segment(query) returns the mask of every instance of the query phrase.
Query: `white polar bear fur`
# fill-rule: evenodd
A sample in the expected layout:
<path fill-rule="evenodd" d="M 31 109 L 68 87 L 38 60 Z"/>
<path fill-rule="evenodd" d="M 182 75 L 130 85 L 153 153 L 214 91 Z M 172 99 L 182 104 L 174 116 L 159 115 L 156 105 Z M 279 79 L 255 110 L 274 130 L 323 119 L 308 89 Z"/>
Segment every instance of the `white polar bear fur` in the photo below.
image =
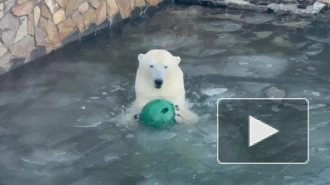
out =
<path fill-rule="evenodd" d="M 176 122 L 181 123 L 197 123 L 198 117 L 196 114 L 189 110 L 186 100 L 185 95 L 186 93 L 184 85 L 184 76 L 179 64 L 181 62 L 181 58 L 177 56 L 173 56 L 172 54 L 165 50 L 156 50 L 151 50 L 145 54 L 139 54 L 138 56 L 139 66 L 137 70 L 135 83 L 135 87 L 136 99 L 133 106 L 135 113 L 139 114 L 143 107 L 149 102 L 156 99 L 164 99 L 173 103 L 176 107 L 175 118 Z M 154 80 L 159 79 L 163 80 L 163 85 L 158 90 L 155 86 Z"/>

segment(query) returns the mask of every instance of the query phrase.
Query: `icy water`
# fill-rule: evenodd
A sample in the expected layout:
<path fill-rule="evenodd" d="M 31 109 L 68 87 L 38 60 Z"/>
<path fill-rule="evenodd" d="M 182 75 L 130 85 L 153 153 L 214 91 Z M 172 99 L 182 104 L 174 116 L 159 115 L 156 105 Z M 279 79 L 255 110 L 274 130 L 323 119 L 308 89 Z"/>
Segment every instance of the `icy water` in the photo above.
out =
<path fill-rule="evenodd" d="M 229 12 L 192 6 L 193 7 L 171 7 L 157 14 L 143 22 L 137 21 L 116 32 L 108 32 L 72 45 L 56 52 L 25 69 L 16 70 L 0 82 L 0 185 L 7 185 L 186 185 L 330 185 L 329 131 L 330 75 L 329 27 L 323 27 L 319 21 L 313 28 L 298 28 L 310 24 L 309 20 L 298 20 L 262 14 L 236 12 Z M 225 97 L 248 98 L 269 97 L 308 98 L 310 103 L 310 162 L 305 165 L 221 165 L 216 162 L 216 100 Z M 124 125 L 121 118 L 126 109 L 134 99 L 134 78 L 137 65 L 137 55 L 155 48 L 162 48 L 182 57 L 181 66 L 186 76 L 186 88 L 192 108 L 202 118 L 197 125 L 180 125 L 164 130 L 155 130 L 141 126 L 135 127 Z"/>

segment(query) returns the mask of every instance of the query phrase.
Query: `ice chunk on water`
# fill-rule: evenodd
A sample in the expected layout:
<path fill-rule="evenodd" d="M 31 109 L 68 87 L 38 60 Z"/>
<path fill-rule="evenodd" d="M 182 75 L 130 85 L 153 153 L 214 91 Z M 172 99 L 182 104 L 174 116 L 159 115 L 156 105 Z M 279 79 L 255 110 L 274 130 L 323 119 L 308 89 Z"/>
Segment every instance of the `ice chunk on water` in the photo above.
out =
<path fill-rule="evenodd" d="M 233 56 L 229 57 L 226 61 L 225 66 L 223 66 L 222 70 L 220 69 L 223 75 L 228 76 L 233 76 L 252 77 L 271 78 L 279 75 L 283 73 L 286 69 L 288 65 L 288 63 L 286 60 L 279 58 L 272 57 L 263 55 L 259 55 L 255 56 Z M 244 61 L 249 64 L 247 65 L 243 65 L 243 66 L 238 63 L 242 61 Z M 270 63 L 271 67 L 268 67 Z"/>
<path fill-rule="evenodd" d="M 41 165 L 46 165 L 57 166 L 63 164 L 71 164 L 77 160 L 83 157 L 83 154 L 79 152 L 73 148 L 64 148 L 62 149 L 57 149 L 51 150 L 47 149 L 36 149 L 32 155 L 27 157 L 22 157 L 21 159 L 26 162 L 29 163 Z"/>
<path fill-rule="evenodd" d="M 189 18 L 191 21 L 191 19 L 197 17 L 195 16 L 200 16 L 205 11 L 207 11 L 207 8 L 200 6 L 192 5 L 186 8 L 179 8 L 175 7 L 174 9 L 169 9 L 169 12 L 167 12 L 171 15 L 174 15 L 180 19 L 183 18 Z"/>
<path fill-rule="evenodd" d="M 325 44 L 323 43 L 317 42 L 309 45 L 302 51 L 305 55 L 312 56 L 320 54 L 325 48 Z"/>
<path fill-rule="evenodd" d="M 126 137 L 127 139 L 131 139 L 135 137 L 134 136 L 133 134 L 127 134 Z"/>
<path fill-rule="evenodd" d="M 258 38 L 263 39 L 268 37 L 274 33 L 271 31 L 262 31 L 260 32 L 254 32 Z"/>
<path fill-rule="evenodd" d="M 170 140 L 174 139 L 176 135 L 176 134 L 170 131 L 165 130 L 163 131 L 155 132 L 147 130 L 143 130 L 145 131 L 141 131 L 137 132 L 136 136 L 136 140 L 144 147 L 149 151 L 151 152 L 155 152 L 162 148 L 162 145 Z"/>
<path fill-rule="evenodd" d="M 32 107 L 37 108 L 51 108 L 49 107 L 59 108 L 63 107 L 63 108 L 74 105 L 77 103 L 77 98 L 81 97 L 81 93 L 70 93 L 58 92 L 54 92 L 52 93 L 39 99 L 38 100 L 37 102 L 32 105 Z"/>
<path fill-rule="evenodd" d="M 217 32 L 233 32 L 241 29 L 243 25 L 229 21 L 215 21 L 211 22 L 207 21 L 209 22 L 202 22 L 202 23 L 197 25 L 196 27 L 203 30 Z"/>
<path fill-rule="evenodd" d="M 163 179 L 151 178 L 149 179 L 147 179 L 143 181 L 137 183 L 137 185 L 169 185 L 172 183 Z"/>
<path fill-rule="evenodd" d="M 201 57 L 206 57 L 222 53 L 226 51 L 225 49 L 214 49 L 211 48 L 203 50 L 201 53 L 200 52 L 198 56 Z"/>
<path fill-rule="evenodd" d="M 203 94 L 210 96 L 212 96 L 220 94 L 225 92 L 229 89 L 225 88 L 205 88 L 207 89 L 203 89 L 201 90 Z"/>
<path fill-rule="evenodd" d="M 108 153 L 110 154 L 106 154 L 104 157 L 104 160 L 107 162 L 111 162 L 120 160 L 120 159 L 117 153 Z"/>
<path fill-rule="evenodd" d="M 89 107 L 86 111 L 84 110 L 84 112 L 81 116 L 75 123 L 71 124 L 72 127 L 86 127 L 84 128 L 92 127 L 96 127 L 104 122 L 111 120 L 112 116 L 106 109 L 90 106 Z M 80 108 L 82 109 L 85 109 L 87 108 L 84 106 Z"/>
<path fill-rule="evenodd" d="M 191 183 L 184 182 L 181 180 L 177 180 L 179 179 L 183 179 L 181 178 L 176 179 L 174 176 L 174 179 L 167 176 L 163 177 L 159 176 L 160 177 L 156 176 L 158 177 L 152 177 L 142 181 L 138 182 L 137 185 L 187 185 Z"/>
<path fill-rule="evenodd" d="M 262 24 L 276 19 L 277 18 L 273 15 L 269 14 L 252 14 L 254 15 L 249 15 L 245 17 L 245 22 L 249 23 L 250 24 Z"/>
<path fill-rule="evenodd" d="M 330 184 L 330 175 L 329 177 L 330 172 L 330 168 L 327 168 L 322 171 L 322 172 L 317 175 L 315 174 L 316 175 L 311 175 L 304 178 L 309 182 L 303 182 L 303 184 L 308 184 L 319 185 L 323 185 Z"/>
<path fill-rule="evenodd" d="M 325 43 L 330 43 L 330 34 L 327 29 L 320 29 L 320 27 L 318 26 L 312 26 L 307 32 L 306 30 L 304 37 L 313 41 L 315 41 Z"/>
<path fill-rule="evenodd" d="M 310 110 L 315 109 L 321 108 L 327 106 L 324 104 L 311 104 L 313 105 L 309 105 L 309 108 Z"/>
<path fill-rule="evenodd" d="M 169 51 L 178 49 L 179 48 L 193 44 L 198 41 L 198 35 L 194 34 L 178 33 L 171 30 L 167 32 L 165 31 L 159 32 L 155 34 L 151 34 L 145 35 L 143 37 L 142 46 L 146 48 L 147 49 L 152 49 L 157 48 L 169 50 Z M 134 45 L 135 48 L 141 48 L 141 44 L 139 43 Z"/>
<path fill-rule="evenodd" d="M 195 57 L 199 56 L 199 54 L 202 50 L 203 48 L 199 46 L 195 47 L 191 47 L 187 48 L 184 52 L 183 50 L 182 53 L 189 56 Z"/>
<path fill-rule="evenodd" d="M 222 33 L 224 34 L 219 34 L 217 39 L 215 39 L 214 44 L 215 47 L 225 48 L 229 48 L 235 46 L 237 44 L 239 44 L 241 46 L 246 44 L 250 42 L 251 41 L 246 38 L 232 34 L 228 33 Z"/>
<path fill-rule="evenodd" d="M 268 96 L 270 98 L 284 98 L 285 96 L 285 91 L 277 88 L 278 87 L 272 87 L 266 90 L 267 97 Z"/>
<path fill-rule="evenodd" d="M 279 47 L 283 47 L 290 48 L 292 47 L 292 43 L 284 37 L 280 36 L 277 36 L 277 38 L 276 36 L 272 42 L 273 44 Z"/>
<path fill-rule="evenodd" d="M 242 93 L 242 90 L 237 90 L 241 92 L 241 93 L 242 94 L 237 96 L 241 97 L 246 94 L 248 93 L 251 95 L 245 95 L 248 96 L 253 96 L 253 97 L 261 95 L 261 92 L 266 88 L 270 87 L 272 85 L 268 83 L 249 82 L 240 82 L 236 84 L 239 85 L 244 90 Z"/>

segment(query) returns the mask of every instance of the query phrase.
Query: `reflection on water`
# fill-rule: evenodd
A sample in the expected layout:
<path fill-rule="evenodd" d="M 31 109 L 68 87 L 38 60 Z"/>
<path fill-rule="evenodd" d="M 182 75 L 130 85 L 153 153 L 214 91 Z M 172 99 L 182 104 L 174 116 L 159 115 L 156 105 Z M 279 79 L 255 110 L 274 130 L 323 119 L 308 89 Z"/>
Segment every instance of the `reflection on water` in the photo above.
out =
<path fill-rule="evenodd" d="M 17 70 L 0 85 L 0 101 L 0 178 L 3 185 L 61 184 L 78 185 L 105 184 L 172 185 L 202 184 L 207 185 L 223 184 L 230 185 L 305 185 L 309 184 L 318 185 L 330 184 L 329 129 L 330 76 L 328 59 L 330 55 L 328 43 L 330 37 L 316 25 L 312 28 L 302 26 L 314 25 L 309 20 L 287 19 L 263 14 L 232 12 L 192 6 L 190 7 L 171 7 L 164 11 L 155 14 L 151 19 L 136 25 L 127 25 L 121 30 L 123 34 L 113 33 L 104 33 L 56 52 L 44 59 L 39 67 L 33 66 L 25 70 Z M 310 162 L 306 165 L 219 165 L 216 161 L 216 100 L 225 97 L 273 97 L 308 98 L 310 102 Z M 122 113 L 134 99 L 134 79 L 138 54 L 155 48 L 167 49 L 182 58 L 181 66 L 186 75 L 186 85 L 188 96 L 193 110 L 201 116 L 200 124 L 194 126 L 180 125 L 164 130 L 153 130 L 140 126 L 136 128 L 126 128 L 122 123 Z M 231 150 L 230 142 L 225 150 Z"/>

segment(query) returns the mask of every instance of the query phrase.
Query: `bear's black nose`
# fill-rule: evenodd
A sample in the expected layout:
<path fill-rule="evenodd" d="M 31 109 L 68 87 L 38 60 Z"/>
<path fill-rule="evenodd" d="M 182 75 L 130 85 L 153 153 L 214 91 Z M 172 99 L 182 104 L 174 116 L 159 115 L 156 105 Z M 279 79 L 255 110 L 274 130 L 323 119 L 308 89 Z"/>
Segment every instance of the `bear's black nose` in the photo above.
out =
<path fill-rule="evenodd" d="M 154 81 L 155 87 L 155 88 L 160 89 L 163 83 L 163 80 L 159 79 L 157 79 Z"/>

